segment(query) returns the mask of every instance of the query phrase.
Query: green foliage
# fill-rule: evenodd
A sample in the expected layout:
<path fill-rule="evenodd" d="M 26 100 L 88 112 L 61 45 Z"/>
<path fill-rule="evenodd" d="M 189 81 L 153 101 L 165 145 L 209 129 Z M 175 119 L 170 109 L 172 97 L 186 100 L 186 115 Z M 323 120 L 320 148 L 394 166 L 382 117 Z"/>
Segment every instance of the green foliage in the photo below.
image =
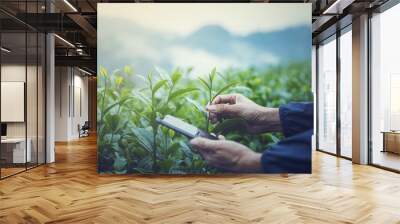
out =
<path fill-rule="evenodd" d="M 278 134 L 265 134 L 254 136 L 238 132 L 236 126 L 244 121 L 232 120 L 228 121 L 214 127 L 209 123 L 205 106 L 218 95 L 229 92 L 242 93 L 260 105 L 275 107 L 293 101 L 308 101 L 312 99 L 310 84 L 311 74 L 309 62 L 301 62 L 269 68 L 262 71 L 254 69 L 234 70 L 228 70 L 221 74 L 215 68 L 206 76 L 195 78 L 191 68 L 186 70 L 176 69 L 169 73 L 159 68 L 145 76 L 135 74 L 131 67 L 126 66 L 121 70 L 116 70 L 111 73 L 101 66 L 99 70 L 98 83 L 98 172 L 107 173 L 165 173 L 174 174 L 197 173 L 214 173 L 218 170 L 209 167 L 199 154 L 191 148 L 186 138 L 168 129 L 157 124 L 156 118 L 171 114 L 205 130 L 212 130 L 217 133 L 222 133 L 229 139 L 240 142 L 259 152 L 263 151 L 270 144 L 277 142 L 282 136 Z"/>
<path fill-rule="evenodd" d="M 237 82 L 233 82 L 229 83 L 226 84 L 222 82 L 222 87 L 220 87 L 221 83 L 221 82 L 217 82 L 220 80 L 216 80 L 216 68 L 215 68 L 209 73 L 208 78 L 208 80 L 206 80 L 201 77 L 198 78 L 201 84 L 202 92 L 204 93 L 207 104 L 211 102 L 215 99 L 215 97 L 221 94 L 226 91 L 233 86 L 237 84 Z M 210 121 L 209 121 L 207 112 L 203 112 L 205 126 L 204 130 L 210 131 Z M 202 106 L 196 105 L 195 101 L 189 101 L 196 107 L 199 111 Z M 203 108 L 206 106 L 205 104 Z"/>

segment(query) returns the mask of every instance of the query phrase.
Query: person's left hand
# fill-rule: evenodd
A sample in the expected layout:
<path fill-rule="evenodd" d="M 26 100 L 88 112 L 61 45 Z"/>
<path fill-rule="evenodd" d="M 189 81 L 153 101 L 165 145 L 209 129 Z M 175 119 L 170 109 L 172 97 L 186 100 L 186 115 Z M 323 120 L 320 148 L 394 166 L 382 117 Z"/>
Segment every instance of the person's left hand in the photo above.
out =
<path fill-rule="evenodd" d="M 253 151 L 247 147 L 243 145 L 233 141 L 226 140 L 221 136 L 219 140 L 212 140 L 204 138 L 199 137 L 195 138 L 190 141 L 191 145 L 198 150 L 198 151 L 208 163 L 211 166 L 229 171 L 236 172 L 261 172 L 262 169 L 261 164 L 261 154 Z"/>

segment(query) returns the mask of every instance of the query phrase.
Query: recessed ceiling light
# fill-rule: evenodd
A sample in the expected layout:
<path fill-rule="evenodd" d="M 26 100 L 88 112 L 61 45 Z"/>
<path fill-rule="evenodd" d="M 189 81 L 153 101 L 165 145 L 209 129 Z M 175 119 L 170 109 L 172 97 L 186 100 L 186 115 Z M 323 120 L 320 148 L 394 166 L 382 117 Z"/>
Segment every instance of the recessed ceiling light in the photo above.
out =
<path fill-rule="evenodd" d="M 68 5 L 74 12 L 78 12 L 78 11 L 68 0 L 64 0 L 64 3 Z"/>
<path fill-rule="evenodd" d="M 327 8 L 322 14 L 342 14 L 344 9 L 354 2 L 356 0 L 337 0 Z"/>
<path fill-rule="evenodd" d="M 89 72 L 85 70 L 78 67 L 78 71 L 79 70 L 84 73 L 90 76 L 92 76 L 92 73 Z"/>
<path fill-rule="evenodd" d="M 73 48 L 75 48 L 75 45 L 74 45 L 70 42 L 60 36 L 56 34 L 53 35 L 63 42 Z"/>
<path fill-rule="evenodd" d="M 9 53 L 11 52 L 12 51 L 4 47 L 1 47 L 1 51 L 8 53 Z"/>

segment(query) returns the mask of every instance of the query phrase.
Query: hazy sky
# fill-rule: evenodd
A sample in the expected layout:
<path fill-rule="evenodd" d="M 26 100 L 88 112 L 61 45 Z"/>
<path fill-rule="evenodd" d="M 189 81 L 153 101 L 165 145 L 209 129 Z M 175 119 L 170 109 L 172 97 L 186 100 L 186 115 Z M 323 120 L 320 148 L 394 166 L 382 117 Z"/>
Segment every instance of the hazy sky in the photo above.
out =
<path fill-rule="evenodd" d="M 212 25 L 217 24 L 222 26 L 229 31 L 237 35 L 246 35 L 253 32 L 262 31 L 272 31 L 300 25 L 307 25 L 311 24 L 311 4 L 290 4 L 238 3 L 226 4 L 212 3 L 208 4 L 168 3 L 143 3 L 129 4 L 117 3 L 113 4 L 107 3 L 100 3 L 98 6 L 98 14 L 102 16 L 122 18 L 129 20 L 141 26 L 161 32 L 172 32 L 179 35 L 187 35 L 205 25 Z"/>

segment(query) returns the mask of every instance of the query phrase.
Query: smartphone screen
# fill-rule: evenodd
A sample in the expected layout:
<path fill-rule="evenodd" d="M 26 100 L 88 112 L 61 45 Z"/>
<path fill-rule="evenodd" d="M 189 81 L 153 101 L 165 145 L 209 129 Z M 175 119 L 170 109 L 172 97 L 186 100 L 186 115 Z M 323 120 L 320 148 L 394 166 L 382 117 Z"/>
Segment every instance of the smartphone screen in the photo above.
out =
<path fill-rule="evenodd" d="M 166 115 L 161 121 L 161 119 L 157 119 L 157 122 L 169 128 L 186 136 L 190 138 L 192 138 L 196 137 L 199 132 L 199 129 L 196 127 L 178 118 L 174 117 L 170 115 Z"/>

